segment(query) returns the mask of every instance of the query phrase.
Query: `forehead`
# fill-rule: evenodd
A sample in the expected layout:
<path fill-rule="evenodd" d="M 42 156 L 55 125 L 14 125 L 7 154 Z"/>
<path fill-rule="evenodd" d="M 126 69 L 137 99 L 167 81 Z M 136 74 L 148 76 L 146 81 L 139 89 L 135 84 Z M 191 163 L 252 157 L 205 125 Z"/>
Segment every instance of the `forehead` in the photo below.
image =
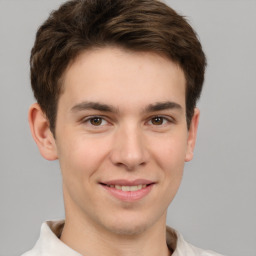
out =
<path fill-rule="evenodd" d="M 76 103 L 84 101 L 93 101 L 102 102 L 108 104 L 112 104 L 121 105 L 125 103 L 129 105 L 137 105 L 150 104 L 161 101 L 177 101 L 181 105 L 185 105 L 185 85 L 186 83 L 184 73 L 178 65 L 170 60 L 158 54 L 150 52 L 138 52 L 130 51 L 114 47 L 104 48 L 89 50 L 82 53 L 69 65 L 63 77 L 63 93 L 59 98 L 67 104 Z"/>

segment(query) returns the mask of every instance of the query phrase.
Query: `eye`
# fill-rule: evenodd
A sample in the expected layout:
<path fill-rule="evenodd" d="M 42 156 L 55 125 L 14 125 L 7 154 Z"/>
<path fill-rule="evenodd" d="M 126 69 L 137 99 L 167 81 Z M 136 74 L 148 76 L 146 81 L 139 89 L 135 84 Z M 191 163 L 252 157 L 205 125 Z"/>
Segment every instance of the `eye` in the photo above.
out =
<path fill-rule="evenodd" d="M 165 118 L 161 116 L 156 116 L 150 119 L 150 124 L 157 125 L 162 125 L 166 123 L 167 122 L 169 121 Z"/>
<path fill-rule="evenodd" d="M 103 122 L 104 120 L 100 117 L 94 117 L 90 119 L 89 120 L 90 124 L 94 125 L 95 126 L 100 126 Z"/>
<path fill-rule="evenodd" d="M 103 118 L 99 116 L 93 116 L 89 117 L 83 120 L 83 123 L 93 126 L 103 126 L 107 124 L 107 121 Z"/>

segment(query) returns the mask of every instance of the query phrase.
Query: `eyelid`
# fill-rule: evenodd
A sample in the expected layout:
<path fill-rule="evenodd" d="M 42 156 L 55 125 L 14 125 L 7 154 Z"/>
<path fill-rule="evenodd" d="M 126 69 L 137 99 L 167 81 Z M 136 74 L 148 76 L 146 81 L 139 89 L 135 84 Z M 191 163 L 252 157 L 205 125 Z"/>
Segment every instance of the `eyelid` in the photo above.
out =
<path fill-rule="evenodd" d="M 107 123 L 109 123 L 109 122 L 105 116 L 99 115 L 89 115 L 91 116 L 87 116 L 81 119 L 81 123 L 89 123 L 89 121 L 96 118 L 100 118 L 101 119 Z M 98 126 L 99 127 L 105 126 L 107 124 L 103 125 L 102 124 Z M 91 124 L 90 125 L 90 126 L 95 127 L 98 127 L 96 126 L 95 126 Z"/>
<path fill-rule="evenodd" d="M 108 124 L 101 125 L 97 126 L 100 127 L 101 127 L 111 123 L 111 122 L 108 117 L 107 117 L 103 115 L 91 115 L 81 118 L 80 122 L 83 123 L 87 123 L 91 120 L 95 118 L 100 118 Z M 148 118 L 147 117 L 146 124 L 150 122 L 153 118 L 157 118 L 158 117 L 163 118 L 165 122 L 172 124 L 170 123 L 174 123 L 177 121 L 174 118 L 168 115 L 159 115 L 155 114 L 157 115 L 153 115 Z M 97 127 L 91 124 L 90 125 L 90 126 Z M 164 124 L 160 125 L 158 126 L 164 126 Z M 158 125 L 153 125 L 155 126 L 157 126 Z M 154 124 L 150 124 L 152 125 Z"/>
<path fill-rule="evenodd" d="M 173 117 L 166 115 L 154 115 L 150 117 L 149 117 L 147 121 L 147 123 L 150 122 L 153 118 L 157 118 L 158 117 L 162 118 L 169 123 L 175 123 L 175 119 Z M 160 125 L 158 126 L 163 126 L 164 124 Z M 158 125 L 153 125 L 156 126 Z"/>

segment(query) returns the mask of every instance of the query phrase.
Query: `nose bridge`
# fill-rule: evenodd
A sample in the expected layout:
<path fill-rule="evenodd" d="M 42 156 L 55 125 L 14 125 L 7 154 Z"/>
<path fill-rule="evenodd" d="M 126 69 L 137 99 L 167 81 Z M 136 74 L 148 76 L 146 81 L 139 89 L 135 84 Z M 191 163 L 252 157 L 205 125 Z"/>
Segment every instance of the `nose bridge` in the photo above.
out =
<path fill-rule="evenodd" d="M 147 149 L 144 138 L 142 130 L 138 125 L 132 124 L 128 124 L 126 125 L 120 126 L 118 130 L 115 135 L 112 151 L 111 158 L 113 163 L 118 165 L 122 165 L 129 169 L 133 169 L 138 166 L 146 163 L 148 159 Z"/>

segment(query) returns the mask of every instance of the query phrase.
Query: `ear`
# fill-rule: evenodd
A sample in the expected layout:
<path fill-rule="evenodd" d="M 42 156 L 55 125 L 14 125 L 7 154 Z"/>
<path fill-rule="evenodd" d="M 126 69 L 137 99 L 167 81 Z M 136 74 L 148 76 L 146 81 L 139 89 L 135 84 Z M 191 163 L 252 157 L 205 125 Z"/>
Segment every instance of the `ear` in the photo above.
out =
<path fill-rule="evenodd" d="M 196 141 L 198 127 L 200 112 L 198 108 L 195 108 L 194 110 L 194 114 L 192 119 L 190 125 L 188 133 L 187 144 L 187 149 L 185 159 L 186 163 L 187 162 L 193 159 L 193 154 Z"/>
<path fill-rule="evenodd" d="M 36 143 L 42 156 L 46 159 L 49 160 L 55 160 L 58 158 L 57 153 L 57 151 L 54 137 L 50 129 L 50 125 L 48 119 L 45 114 L 41 109 L 39 105 L 40 104 L 34 103 L 36 104 L 31 105 L 28 116 L 30 128 L 31 130 L 32 136 Z"/>

